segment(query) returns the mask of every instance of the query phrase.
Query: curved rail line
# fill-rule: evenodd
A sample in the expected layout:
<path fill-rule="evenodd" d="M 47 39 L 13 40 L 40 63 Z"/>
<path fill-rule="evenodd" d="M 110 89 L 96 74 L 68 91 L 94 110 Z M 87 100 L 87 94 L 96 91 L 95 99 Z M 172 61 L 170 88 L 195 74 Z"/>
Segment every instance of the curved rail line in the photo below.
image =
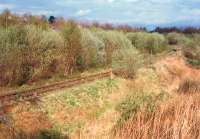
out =
<path fill-rule="evenodd" d="M 0 96 L 0 107 L 9 106 L 21 101 L 26 101 L 31 100 L 37 98 L 39 98 L 51 92 L 59 89 L 68 88 L 85 83 L 97 80 L 99 79 L 108 78 L 112 76 L 112 71 L 110 70 L 108 71 L 91 75 L 77 78 L 72 79 L 55 83 L 49 85 L 45 85 L 40 87 L 32 88 L 34 89 L 29 89 L 22 91 L 18 91 L 18 90 L 10 92 L 4 93 L 7 95 L 4 95 Z"/>

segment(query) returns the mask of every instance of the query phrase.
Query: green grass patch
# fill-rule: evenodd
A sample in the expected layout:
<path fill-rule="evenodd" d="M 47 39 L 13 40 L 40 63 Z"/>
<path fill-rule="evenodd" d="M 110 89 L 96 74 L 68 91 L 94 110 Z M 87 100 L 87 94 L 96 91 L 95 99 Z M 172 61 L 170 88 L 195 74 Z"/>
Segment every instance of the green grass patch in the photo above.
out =
<path fill-rule="evenodd" d="M 48 118 L 54 123 L 55 127 L 59 129 L 63 132 L 68 134 L 72 134 L 83 129 L 85 125 L 84 123 L 93 119 L 99 119 L 108 108 L 110 108 L 111 103 L 108 96 L 112 93 L 117 91 L 109 91 L 117 88 L 117 81 L 115 80 L 105 79 L 107 80 L 102 80 L 87 84 L 61 92 L 58 94 L 48 96 L 43 99 L 40 105 L 41 109 L 42 112 L 45 113 Z"/>

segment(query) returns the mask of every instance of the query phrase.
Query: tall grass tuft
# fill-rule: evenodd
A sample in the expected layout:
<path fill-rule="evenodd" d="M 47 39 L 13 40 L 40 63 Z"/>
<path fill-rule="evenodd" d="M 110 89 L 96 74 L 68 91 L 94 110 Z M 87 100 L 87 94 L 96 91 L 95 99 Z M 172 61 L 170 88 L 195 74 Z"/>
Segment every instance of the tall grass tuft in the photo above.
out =
<path fill-rule="evenodd" d="M 193 80 L 189 79 L 185 79 L 187 80 L 184 80 L 180 83 L 178 91 L 180 93 L 187 94 L 191 94 L 200 93 L 200 82 L 198 81 Z"/>
<path fill-rule="evenodd" d="M 176 138 L 183 139 L 188 138 L 192 139 L 196 139 L 200 137 L 200 119 L 199 115 L 200 101 L 200 97 L 199 95 L 197 96 L 181 96 L 162 105 L 157 108 L 156 109 L 150 116 L 143 112 L 139 112 L 131 118 L 121 127 L 115 130 L 115 138 L 130 139 L 132 138 L 137 139 L 148 139 L 146 138 L 163 139 Z"/>

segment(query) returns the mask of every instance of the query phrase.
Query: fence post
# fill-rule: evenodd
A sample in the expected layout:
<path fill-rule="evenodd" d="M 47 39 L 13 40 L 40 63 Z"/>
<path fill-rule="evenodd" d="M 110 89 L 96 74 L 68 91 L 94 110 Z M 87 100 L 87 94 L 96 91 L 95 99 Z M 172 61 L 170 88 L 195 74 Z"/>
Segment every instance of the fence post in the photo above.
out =
<path fill-rule="evenodd" d="M 113 71 L 111 67 L 110 72 L 110 79 L 113 80 Z"/>

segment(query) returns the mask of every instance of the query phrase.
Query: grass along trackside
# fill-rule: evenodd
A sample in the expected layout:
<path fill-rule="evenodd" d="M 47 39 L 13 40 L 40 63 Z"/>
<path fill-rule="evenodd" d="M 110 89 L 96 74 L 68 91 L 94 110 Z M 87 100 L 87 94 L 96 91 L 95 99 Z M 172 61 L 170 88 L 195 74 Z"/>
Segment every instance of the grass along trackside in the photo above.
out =
<path fill-rule="evenodd" d="M 127 81 L 121 79 L 117 79 L 113 80 L 105 79 L 88 84 L 77 87 L 63 91 L 57 92 L 44 98 L 38 102 L 34 104 L 29 103 L 25 105 L 23 104 L 16 107 L 13 111 L 14 122 L 20 124 L 15 126 L 24 130 L 24 132 L 28 131 L 30 135 L 31 130 L 23 129 L 23 124 L 27 124 L 22 122 L 17 122 L 19 117 L 23 116 L 24 112 L 31 114 L 36 113 L 41 114 L 48 119 L 51 128 L 64 134 L 68 135 L 73 138 L 100 138 L 105 137 L 109 135 L 110 131 L 120 115 L 115 109 L 115 107 L 125 95 L 129 91 L 126 91 L 127 87 Z M 32 131 L 36 132 L 35 129 Z"/>
<path fill-rule="evenodd" d="M 176 89 L 181 88 L 181 82 L 185 76 L 189 77 L 193 77 L 191 71 L 187 65 L 181 64 L 182 69 L 177 65 L 181 60 L 174 57 L 161 60 L 153 66 L 156 68 L 140 68 L 137 72 L 135 78 L 130 80 L 119 78 L 114 78 L 114 80 L 100 80 L 95 82 L 82 85 L 78 87 L 56 92 L 39 100 L 17 105 L 12 111 L 9 115 L 10 115 L 13 121 L 13 126 L 17 132 L 21 134 L 32 135 L 41 134 L 45 136 L 50 135 L 55 136 L 59 139 L 66 134 L 70 138 L 76 139 L 83 138 L 93 138 L 97 139 L 116 138 L 124 139 L 129 138 L 156 138 L 172 138 L 176 137 L 181 138 L 197 138 L 199 131 L 199 98 L 198 90 L 194 93 L 189 89 L 197 83 L 193 84 L 185 91 L 189 93 L 180 94 Z M 45 135 L 43 130 L 46 130 Z M 174 68 L 173 72 L 170 71 Z"/>
<path fill-rule="evenodd" d="M 154 70 L 145 68 L 138 71 L 137 76 L 135 80 L 129 80 L 118 78 L 116 78 L 113 80 L 106 79 L 97 81 L 92 83 L 85 84 L 74 88 L 56 92 L 37 101 L 18 105 L 12 111 L 13 122 L 17 131 L 22 131 L 29 135 L 32 134 L 36 134 L 42 130 L 51 130 L 59 132 L 62 135 L 67 135 L 72 138 L 106 138 L 110 137 L 111 133 L 116 126 L 123 117 L 123 113 L 127 113 L 119 110 L 118 108 L 128 96 L 137 96 L 141 92 L 152 93 L 152 96 L 159 95 L 162 89 L 159 83 L 159 79 L 156 74 Z M 29 126 L 39 122 L 44 124 L 37 124 L 37 126 Z M 27 121 L 30 123 L 27 126 Z M 141 106 L 144 104 L 141 102 Z M 129 113 L 131 116 L 132 112 Z M 127 104 L 129 103 L 127 100 Z"/>

